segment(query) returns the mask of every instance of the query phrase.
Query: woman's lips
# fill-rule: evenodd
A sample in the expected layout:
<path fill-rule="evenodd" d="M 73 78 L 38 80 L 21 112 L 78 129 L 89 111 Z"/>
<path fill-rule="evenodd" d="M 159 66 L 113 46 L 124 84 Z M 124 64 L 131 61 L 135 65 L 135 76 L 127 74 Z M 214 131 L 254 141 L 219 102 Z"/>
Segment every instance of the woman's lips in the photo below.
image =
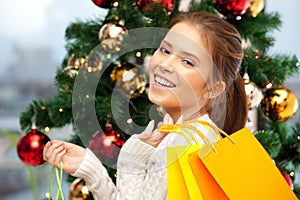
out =
<path fill-rule="evenodd" d="M 173 88 L 177 86 L 169 80 L 156 74 L 155 76 L 154 74 L 154 80 L 156 85 L 158 85 L 162 87 Z"/>

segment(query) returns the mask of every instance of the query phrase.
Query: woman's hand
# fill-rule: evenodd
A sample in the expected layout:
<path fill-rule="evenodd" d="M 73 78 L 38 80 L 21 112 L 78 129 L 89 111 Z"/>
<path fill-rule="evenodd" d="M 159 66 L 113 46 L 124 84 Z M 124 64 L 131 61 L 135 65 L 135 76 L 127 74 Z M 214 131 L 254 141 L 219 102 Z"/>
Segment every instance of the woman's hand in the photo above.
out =
<path fill-rule="evenodd" d="M 145 130 L 140 134 L 137 137 L 142 141 L 154 147 L 158 147 L 157 146 L 164 138 L 168 133 L 163 133 L 156 130 L 153 131 L 154 125 L 154 120 L 151 120 Z M 163 122 L 160 122 L 158 126 L 159 126 L 162 124 L 172 124 L 174 123 L 172 118 L 171 118 L 169 114 L 166 114 L 163 119 Z M 181 123 L 182 119 L 182 117 L 181 116 L 177 122 L 177 123 Z"/>
<path fill-rule="evenodd" d="M 74 144 L 62 141 L 56 140 L 52 140 L 54 141 L 49 141 L 45 146 L 43 152 L 43 156 L 44 160 L 49 162 L 52 166 L 59 168 L 60 166 L 61 161 L 63 165 L 63 171 L 71 174 L 75 172 L 79 167 L 84 157 L 86 152 L 85 148 L 82 147 Z"/>

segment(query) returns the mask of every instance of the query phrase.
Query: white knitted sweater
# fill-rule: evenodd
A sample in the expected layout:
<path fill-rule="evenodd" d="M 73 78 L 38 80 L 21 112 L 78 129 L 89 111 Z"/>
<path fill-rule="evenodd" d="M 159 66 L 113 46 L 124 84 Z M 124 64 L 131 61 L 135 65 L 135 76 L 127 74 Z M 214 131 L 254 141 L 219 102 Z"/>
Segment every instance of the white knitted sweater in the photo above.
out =
<path fill-rule="evenodd" d="M 99 160 L 92 152 L 91 150 L 87 149 L 84 159 L 79 168 L 73 175 L 73 176 L 86 179 L 86 184 L 88 188 L 92 193 L 95 200 L 163 200 L 167 199 L 167 163 L 166 148 L 172 146 L 182 146 L 190 144 L 182 136 L 174 133 L 171 133 L 166 136 L 156 148 L 144 143 L 134 135 L 129 138 L 123 146 L 118 157 L 117 172 L 117 186 L 113 183 L 108 174 L 106 169 Z M 196 129 L 200 129 L 210 142 L 215 142 L 220 136 L 213 135 L 202 126 L 198 124 Z M 211 122 L 210 118 L 206 114 L 198 119 Z M 199 141 L 202 141 L 200 137 L 195 134 Z"/>

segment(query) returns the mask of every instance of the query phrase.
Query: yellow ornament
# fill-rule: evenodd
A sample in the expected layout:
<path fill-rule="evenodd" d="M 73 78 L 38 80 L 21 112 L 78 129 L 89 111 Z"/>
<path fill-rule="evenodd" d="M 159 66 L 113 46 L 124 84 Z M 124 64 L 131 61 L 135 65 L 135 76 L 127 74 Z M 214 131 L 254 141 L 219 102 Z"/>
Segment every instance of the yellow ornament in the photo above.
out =
<path fill-rule="evenodd" d="M 142 68 L 138 67 L 134 64 L 130 63 L 118 63 L 113 70 L 110 75 L 110 78 L 112 83 L 115 88 L 115 89 L 119 89 L 122 93 L 128 97 L 133 98 L 135 98 L 141 95 L 144 91 L 146 87 L 147 78 Z"/>
<path fill-rule="evenodd" d="M 85 58 L 84 68 L 89 72 L 96 72 L 101 71 L 103 67 L 103 63 L 100 57 L 97 52 L 98 51 L 92 50 Z"/>
<path fill-rule="evenodd" d="M 251 0 L 250 3 L 250 5 L 247 12 L 249 14 L 253 17 L 256 17 L 264 8 L 264 0 Z"/>
<path fill-rule="evenodd" d="M 263 99 L 261 103 L 261 108 L 265 116 L 271 120 L 275 122 L 283 122 L 289 119 L 294 116 L 298 109 L 298 101 L 297 97 L 292 90 L 282 87 L 278 87 L 276 88 L 272 88 L 265 91 Z"/>
<path fill-rule="evenodd" d="M 261 101 L 263 96 L 262 93 L 261 89 L 254 83 L 250 81 L 250 79 L 248 73 L 246 72 L 243 77 L 245 85 L 245 91 L 247 96 L 248 104 L 248 109 L 250 110 L 254 109 L 258 107 Z"/>
<path fill-rule="evenodd" d="M 69 190 L 69 200 L 86 200 L 90 193 L 87 187 L 86 188 L 86 183 L 84 179 L 76 178 L 72 183 Z"/>
<path fill-rule="evenodd" d="M 85 58 L 81 57 L 82 58 L 75 58 L 75 56 L 76 55 L 72 54 L 69 59 L 67 65 L 68 66 L 64 68 L 65 73 L 72 78 L 78 74 L 79 69 L 83 66 L 85 62 Z"/>
<path fill-rule="evenodd" d="M 85 61 L 85 58 L 84 57 L 76 58 L 74 54 L 72 54 L 69 59 L 67 65 L 70 66 L 74 67 L 76 69 L 80 69 L 83 65 Z"/>
<path fill-rule="evenodd" d="M 105 50 L 111 52 L 118 52 L 122 49 L 120 49 L 121 44 L 124 39 L 124 37 L 127 33 L 127 29 L 125 27 L 118 24 L 110 23 L 106 23 L 108 24 L 103 25 L 100 30 L 99 33 L 99 39 L 104 49 Z"/>

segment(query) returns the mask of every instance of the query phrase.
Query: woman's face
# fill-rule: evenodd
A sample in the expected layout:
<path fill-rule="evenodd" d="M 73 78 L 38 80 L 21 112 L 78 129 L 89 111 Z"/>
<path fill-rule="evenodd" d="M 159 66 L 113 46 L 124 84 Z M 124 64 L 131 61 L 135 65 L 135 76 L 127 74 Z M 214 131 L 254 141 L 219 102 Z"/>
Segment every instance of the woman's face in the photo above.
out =
<path fill-rule="evenodd" d="M 155 104 L 163 106 L 168 113 L 174 111 L 190 109 L 198 112 L 204 104 L 206 89 L 206 81 L 209 74 L 211 63 L 210 58 L 203 47 L 198 30 L 188 23 L 180 22 L 171 28 L 170 30 L 162 41 L 160 46 L 153 55 L 150 61 L 150 78 L 149 99 Z"/>

